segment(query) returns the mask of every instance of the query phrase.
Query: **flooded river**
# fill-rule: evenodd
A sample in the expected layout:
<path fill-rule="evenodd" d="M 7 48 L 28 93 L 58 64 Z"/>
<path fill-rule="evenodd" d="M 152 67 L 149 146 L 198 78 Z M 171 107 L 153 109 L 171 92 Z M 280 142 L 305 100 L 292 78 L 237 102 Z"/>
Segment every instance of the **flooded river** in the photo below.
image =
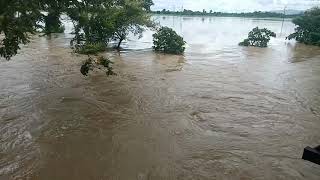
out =
<path fill-rule="evenodd" d="M 152 31 L 146 31 L 142 39 L 131 38 L 125 43 L 123 52 L 108 52 L 104 54 L 115 62 L 114 68 L 118 76 L 108 77 L 101 71 L 97 70 L 86 77 L 81 76 L 79 71 L 81 63 L 86 57 L 72 53 L 68 45 L 71 35 L 67 34 L 54 35 L 50 38 L 42 37 L 34 37 L 31 43 L 22 48 L 21 52 L 10 61 L 0 60 L 0 180 L 15 179 L 46 180 L 205 180 L 219 179 L 236 180 L 306 180 L 318 180 L 320 176 L 320 166 L 301 160 L 304 146 L 320 146 L 320 48 L 298 44 L 293 41 L 286 41 L 285 37 L 293 31 L 294 25 L 289 21 L 285 21 L 282 29 L 282 21 L 236 18 L 216 18 L 155 16 L 154 19 L 164 25 L 172 27 L 188 42 L 185 56 L 180 56 L 157 54 L 152 51 Z M 241 47 L 237 45 L 254 26 L 266 27 L 277 33 L 278 37 L 271 41 L 269 47 L 264 49 Z"/>

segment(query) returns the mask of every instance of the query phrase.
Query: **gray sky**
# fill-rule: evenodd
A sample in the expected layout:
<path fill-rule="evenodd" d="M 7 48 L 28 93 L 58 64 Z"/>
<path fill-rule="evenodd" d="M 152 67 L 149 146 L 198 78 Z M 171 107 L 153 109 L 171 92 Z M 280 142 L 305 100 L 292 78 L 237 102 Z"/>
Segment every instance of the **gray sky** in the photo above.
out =
<path fill-rule="evenodd" d="M 320 6 L 320 0 L 153 0 L 155 4 L 152 8 L 154 10 L 170 9 L 171 10 L 181 10 L 183 6 L 184 9 L 198 10 L 202 11 L 202 9 L 217 11 L 230 12 L 241 12 L 256 11 L 260 10 L 263 11 L 278 10 L 283 9 L 286 5 L 288 9 L 301 10 L 305 10 L 311 7 L 316 5 Z"/>

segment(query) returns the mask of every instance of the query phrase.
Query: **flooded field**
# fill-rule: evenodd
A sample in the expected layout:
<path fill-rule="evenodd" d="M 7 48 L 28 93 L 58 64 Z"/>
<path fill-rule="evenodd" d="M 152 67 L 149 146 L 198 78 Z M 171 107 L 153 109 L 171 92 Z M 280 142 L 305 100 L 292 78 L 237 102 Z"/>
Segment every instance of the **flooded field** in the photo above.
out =
<path fill-rule="evenodd" d="M 21 53 L 10 61 L 0 60 L 0 180 L 15 179 L 46 180 L 195 180 L 219 179 L 236 180 L 306 180 L 318 180 L 320 176 L 320 167 L 301 159 L 304 146 L 320 146 L 320 48 L 298 44 L 293 41 L 286 41 L 285 37 L 294 30 L 294 26 L 289 20 L 285 21 L 282 29 L 282 21 L 270 19 L 218 18 L 153 16 L 160 24 L 172 27 L 188 41 L 185 56 L 180 56 L 157 54 L 152 51 L 152 31 L 146 31 L 142 39 L 130 38 L 124 45 L 124 50 L 120 52 L 108 52 L 104 54 L 115 62 L 114 68 L 118 76 L 108 77 L 101 71 L 97 70 L 84 78 L 79 71 L 82 61 L 87 57 L 74 54 L 69 47 L 70 34 L 54 35 L 50 38 L 44 37 L 34 37 L 31 43 L 21 49 Z M 241 47 L 237 45 L 256 26 L 269 28 L 277 33 L 277 38 L 271 40 L 269 47 L 264 49 Z M 67 24 L 67 31 L 71 31 Z"/>

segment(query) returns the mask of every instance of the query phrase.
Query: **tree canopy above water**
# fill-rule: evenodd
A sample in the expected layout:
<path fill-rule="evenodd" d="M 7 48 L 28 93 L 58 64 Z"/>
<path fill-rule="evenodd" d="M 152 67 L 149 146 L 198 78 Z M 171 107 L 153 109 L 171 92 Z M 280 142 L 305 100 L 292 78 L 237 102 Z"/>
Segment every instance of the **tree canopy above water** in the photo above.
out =
<path fill-rule="evenodd" d="M 288 36 L 288 39 L 295 39 L 299 42 L 307 44 L 320 46 L 320 9 L 319 7 L 315 7 L 305 12 L 303 16 L 295 18 L 292 22 L 297 26 L 294 33 Z"/>
<path fill-rule="evenodd" d="M 120 44 L 126 37 L 129 32 L 136 34 L 141 34 L 143 26 L 151 24 L 150 18 L 147 14 L 153 4 L 152 0 L 77 0 L 0 0 L 0 56 L 8 59 L 17 54 L 20 44 L 28 44 L 30 34 L 36 33 L 39 28 L 42 28 L 46 34 L 63 31 L 60 15 L 64 13 L 73 21 L 75 37 L 74 41 L 76 44 L 95 43 L 103 43 L 107 44 L 112 39 L 119 40 Z M 45 24 L 43 27 L 39 24 Z"/>

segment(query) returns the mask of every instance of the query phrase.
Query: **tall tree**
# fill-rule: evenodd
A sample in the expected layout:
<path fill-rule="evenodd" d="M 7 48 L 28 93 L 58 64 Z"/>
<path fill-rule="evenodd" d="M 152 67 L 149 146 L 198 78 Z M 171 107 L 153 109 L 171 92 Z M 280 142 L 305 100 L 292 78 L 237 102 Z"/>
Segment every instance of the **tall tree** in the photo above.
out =
<path fill-rule="evenodd" d="M 143 7 L 146 9 L 144 10 L 151 11 L 151 6 L 153 6 L 154 5 L 153 0 L 144 0 L 143 3 Z"/>
<path fill-rule="evenodd" d="M 144 8 L 145 6 L 144 2 L 140 1 L 124 1 L 120 8 L 118 10 L 115 15 L 115 31 L 113 35 L 113 40 L 117 40 L 118 44 L 116 48 L 119 49 L 123 40 L 125 40 L 130 32 L 136 35 L 142 36 L 143 28 L 145 26 L 152 26 L 152 22 L 150 21 L 150 17 L 146 12 Z"/>

